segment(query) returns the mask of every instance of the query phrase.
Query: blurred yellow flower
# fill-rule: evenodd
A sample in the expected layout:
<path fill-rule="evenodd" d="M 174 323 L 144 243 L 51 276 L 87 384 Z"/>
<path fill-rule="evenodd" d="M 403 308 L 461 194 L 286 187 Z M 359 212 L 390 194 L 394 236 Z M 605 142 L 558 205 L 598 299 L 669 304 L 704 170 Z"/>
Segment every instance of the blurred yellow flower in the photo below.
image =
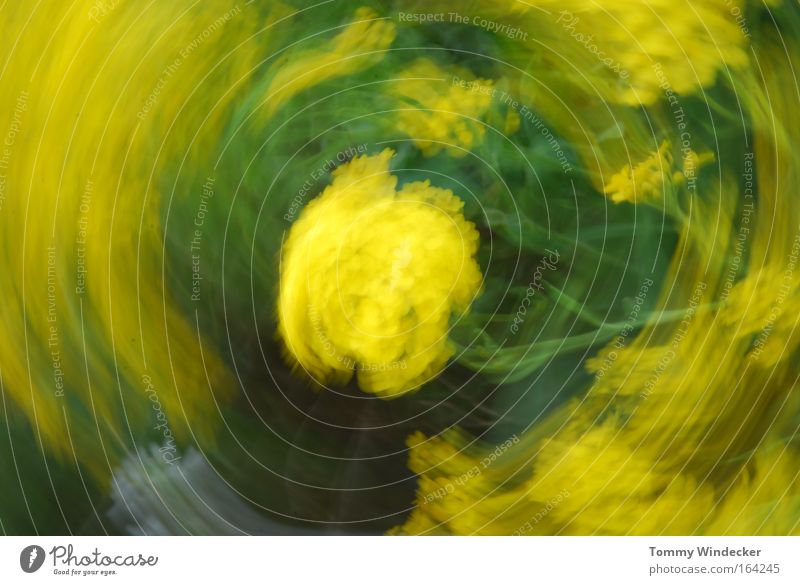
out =
<path fill-rule="evenodd" d="M 615 102 L 631 105 L 650 104 L 672 91 L 680 95 L 691 95 L 700 88 L 713 85 L 719 72 L 729 68 L 741 68 L 748 64 L 746 48 L 748 40 L 725 4 L 716 0 L 697 0 L 690 3 L 667 0 L 648 0 L 637 2 L 618 0 L 600 0 L 588 3 L 581 0 L 539 0 L 533 4 L 556 12 L 558 26 L 584 50 L 593 55 L 613 73 L 625 81 L 628 87 L 611 96 Z M 732 0 L 730 7 L 740 3 Z"/>
<path fill-rule="evenodd" d="M 668 141 L 664 141 L 657 151 L 634 167 L 627 165 L 619 172 L 612 176 L 609 182 L 604 188 L 604 193 L 615 203 L 627 202 L 632 203 L 646 203 L 657 205 L 661 203 L 665 185 L 671 180 L 673 185 L 693 184 L 697 171 L 706 164 L 714 160 L 714 153 L 704 153 L 700 156 L 692 150 L 688 150 L 682 162 L 681 168 L 673 168 L 673 158 Z"/>
<path fill-rule="evenodd" d="M 310 203 L 293 226 L 282 253 L 281 288 L 278 303 L 279 333 L 290 361 L 320 383 L 346 384 L 356 371 L 360 388 L 383 397 L 393 397 L 416 388 L 439 373 L 452 353 L 447 337 L 451 314 L 466 310 L 479 290 L 483 276 L 474 258 L 480 241 L 475 226 L 462 217 L 463 202 L 450 191 L 430 186 L 429 181 L 409 183 L 396 191 L 397 178 L 389 173 L 389 164 L 394 152 L 388 149 L 376 156 L 362 156 L 335 170 L 333 183 L 315 200 Z"/>
<path fill-rule="evenodd" d="M 401 100 L 403 109 L 397 116 L 396 129 L 412 138 L 415 144 L 427 156 L 434 156 L 446 148 L 451 157 L 464 157 L 469 149 L 482 143 L 485 132 L 481 119 L 488 110 L 495 91 L 494 82 L 490 80 L 476 79 L 466 70 L 455 68 L 456 74 L 445 72 L 430 60 L 420 59 L 402 73 L 403 80 L 391 92 Z"/>

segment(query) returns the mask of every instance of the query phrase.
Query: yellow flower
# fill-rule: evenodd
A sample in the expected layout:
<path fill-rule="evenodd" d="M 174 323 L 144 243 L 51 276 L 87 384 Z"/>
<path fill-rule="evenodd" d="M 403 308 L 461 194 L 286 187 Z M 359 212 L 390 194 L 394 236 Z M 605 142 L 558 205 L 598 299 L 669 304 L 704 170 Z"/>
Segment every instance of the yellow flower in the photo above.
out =
<path fill-rule="evenodd" d="M 675 185 L 692 184 L 695 180 L 697 171 L 706 164 L 714 160 L 714 153 L 706 153 L 699 155 L 692 150 L 688 150 L 683 160 L 681 170 L 673 169 L 673 158 L 668 141 L 664 141 L 656 152 L 632 168 L 628 164 L 619 172 L 615 174 L 604 188 L 604 193 L 615 203 L 627 202 L 632 203 L 648 203 L 653 205 L 660 206 L 665 188 L 670 182 Z"/>
<path fill-rule="evenodd" d="M 627 165 L 618 173 L 614 175 L 604 189 L 604 193 L 615 203 L 629 202 L 636 203 L 638 198 L 654 198 L 660 196 L 665 176 L 669 176 L 672 165 L 672 157 L 669 151 L 669 143 L 665 141 L 655 153 L 634 167 Z"/>
<path fill-rule="evenodd" d="M 410 183 L 396 191 L 397 178 L 389 173 L 389 164 L 394 152 L 388 149 L 376 156 L 362 156 L 333 171 L 334 181 L 318 198 L 310 203 L 293 226 L 282 254 L 281 287 L 278 304 L 279 331 L 289 360 L 320 383 L 347 383 L 355 371 L 362 390 L 385 397 L 393 397 L 416 388 L 439 373 L 452 353 L 447 336 L 452 313 L 465 311 L 479 290 L 482 278 L 475 256 L 480 241 L 475 227 L 462 216 L 463 202 L 450 191 L 431 187 L 428 181 Z"/>
<path fill-rule="evenodd" d="M 748 64 L 747 48 L 748 40 L 731 14 L 731 8 L 716 0 L 696 0 L 690 3 L 667 0 L 646 0 L 639 2 L 620 0 L 600 0 L 588 3 L 581 0 L 538 0 L 534 5 L 544 7 L 557 14 L 558 29 L 575 43 L 575 49 L 584 51 L 606 67 L 607 71 L 624 79 L 628 87 L 609 96 L 614 102 L 632 105 L 649 104 L 671 92 L 690 96 L 700 88 L 713 85 L 719 72 L 729 68 L 741 68 Z M 733 0 L 731 7 L 740 3 Z"/>
<path fill-rule="evenodd" d="M 196 92 L 192 105 L 209 116 L 201 133 L 191 116 L 180 118 L 188 98 L 185 89 L 239 78 L 255 67 L 253 51 L 242 49 L 220 70 L 210 71 L 224 45 L 245 43 L 257 27 L 238 13 L 232 2 L 211 0 L 200 4 L 157 3 L 149 7 L 147 19 L 134 4 L 121 2 L 100 26 L 85 10 L 55 2 L 44 11 L 21 5 L 18 11 L 1 11 L 2 29 L 21 43 L 12 52 L 6 44 L 7 61 L 0 104 L 8 116 L 2 124 L 4 137 L 11 121 L 18 117 L 21 131 L 0 179 L 0 228 L 4 249 L 18 251 L 4 257 L 0 295 L 4 300 L 0 313 L 0 382 L 10 401 L 29 417 L 43 448 L 67 464 L 78 462 L 97 478 L 106 478 L 131 443 L 120 440 L 119 430 L 151 428 L 155 410 L 147 403 L 157 400 L 175 440 L 207 441 L 215 434 L 217 407 L 233 394 L 233 378 L 224 362 L 177 301 L 162 292 L 177 285 L 162 271 L 166 245 L 161 229 L 163 196 L 155 182 L 143 177 L 138 162 L 121 168 L 113 161 L 122 153 L 129 153 L 129 161 L 153 160 L 152 175 L 161 177 L 167 162 L 187 153 L 187 165 L 208 148 L 208 139 L 222 135 L 235 92 L 220 99 L 216 91 Z M 68 161 L 74 151 L 92 153 L 93 165 L 64 165 L 63 173 L 43 172 L 37 160 Z M 176 61 L 217 18 L 226 21 L 190 58 Z M 187 140 L 164 140 L 158 163 L 151 156 L 151 139 L 173 124 L 171 131 Z M 60 32 L 47 45 L 21 40 L 50 37 L 54 22 L 60 22 Z M 155 307 L 164 318 L 146 320 L 139 307 Z M 70 63 L 82 74 L 64 77 L 65 63 Z M 37 187 L 25 196 L 3 197 L 7 193 L 23 193 L 30 183 Z M 41 294 L 21 295 L 22 283 Z M 185 149 L 191 135 L 198 137 L 189 154 Z M 168 38 L 162 36 L 165 23 L 171 23 Z M 52 221 L 32 221 L 33 213 Z M 196 195 L 188 192 L 177 195 L 187 199 Z M 173 18 L 179 8 L 186 18 Z M 48 66 L 32 68 L 37 61 Z"/>
<path fill-rule="evenodd" d="M 800 488 L 800 477 L 798 473 L 796 453 L 790 448 L 785 448 L 780 441 L 770 449 L 764 448 L 751 456 L 746 467 L 738 475 L 734 483 L 717 509 L 715 515 L 706 532 L 710 534 L 735 535 L 769 534 L 782 535 L 800 535 L 800 526 L 797 522 L 798 503 L 796 494 Z"/>
<path fill-rule="evenodd" d="M 494 82 L 475 78 L 466 70 L 455 68 L 455 73 L 446 73 L 430 60 L 420 59 L 400 75 L 404 80 L 391 91 L 401 102 L 396 124 L 396 129 L 412 138 L 415 144 L 427 156 L 434 156 L 445 148 L 452 157 L 464 157 L 469 149 L 482 143 L 485 129 L 480 120 L 491 104 Z"/>

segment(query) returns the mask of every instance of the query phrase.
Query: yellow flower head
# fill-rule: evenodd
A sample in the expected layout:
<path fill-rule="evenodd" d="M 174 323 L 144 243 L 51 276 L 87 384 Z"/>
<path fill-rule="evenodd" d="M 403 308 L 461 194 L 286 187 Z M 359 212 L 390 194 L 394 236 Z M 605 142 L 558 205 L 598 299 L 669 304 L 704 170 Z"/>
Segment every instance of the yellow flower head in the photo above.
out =
<path fill-rule="evenodd" d="M 447 337 L 451 314 L 465 311 L 479 290 L 483 278 L 475 258 L 480 238 L 473 224 L 463 219 L 463 202 L 450 191 L 432 187 L 428 181 L 408 183 L 396 191 L 397 178 L 389 173 L 389 164 L 394 152 L 388 149 L 376 156 L 361 156 L 333 171 L 334 182 L 316 199 L 310 202 L 292 228 L 282 253 L 281 286 L 278 303 L 279 333 L 290 361 L 320 383 L 347 383 L 356 371 L 359 385 L 364 391 L 390 398 L 416 388 L 439 373 L 452 353 Z"/>
<path fill-rule="evenodd" d="M 539 0 L 535 5 L 554 11 L 557 15 L 559 31 L 574 42 L 574 48 L 604 65 L 607 72 L 624 80 L 629 88 L 608 94 L 608 99 L 629 105 L 650 104 L 672 92 L 682 95 L 690 95 L 697 92 L 699 88 L 713 85 L 719 73 L 732 68 L 742 68 L 748 64 L 747 46 L 748 40 L 732 15 L 732 8 L 740 9 L 741 0 L 695 0 L 691 2 L 674 2 L 670 0 L 645 0 L 638 2 L 622 0 L 598 0 L 591 2 L 580 0 Z"/>
<path fill-rule="evenodd" d="M 637 203 L 637 194 L 639 199 L 647 198 L 652 199 L 660 198 L 661 192 L 665 177 L 669 176 L 672 166 L 672 157 L 669 151 L 669 143 L 665 141 L 656 153 L 634 167 L 627 165 L 618 173 L 614 175 L 604 189 L 605 194 L 615 203 L 628 202 Z"/>
<path fill-rule="evenodd" d="M 692 150 L 687 151 L 679 167 L 673 167 L 673 158 L 668 141 L 664 141 L 657 151 L 634 167 L 627 165 L 619 172 L 612 176 L 609 182 L 604 188 L 604 193 L 615 203 L 627 202 L 632 203 L 644 202 L 657 206 L 661 203 L 665 184 L 671 180 L 672 184 L 679 186 L 694 179 L 698 170 L 703 166 L 714 160 L 714 153 L 706 153 L 699 155 Z"/>
<path fill-rule="evenodd" d="M 469 71 L 455 67 L 456 74 L 445 72 L 430 60 L 420 59 L 402 73 L 403 81 L 392 91 L 401 101 L 402 111 L 398 113 L 396 128 L 413 139 L 416 146 L 427 156 L 434 156 L 446 147 L 449 154 L 455 157 L 463 157 L 469 149 L 482 143 L 486 128 L 479 121 L 490 107 L 495 84 L 492 80 L 474 79 Z"/>

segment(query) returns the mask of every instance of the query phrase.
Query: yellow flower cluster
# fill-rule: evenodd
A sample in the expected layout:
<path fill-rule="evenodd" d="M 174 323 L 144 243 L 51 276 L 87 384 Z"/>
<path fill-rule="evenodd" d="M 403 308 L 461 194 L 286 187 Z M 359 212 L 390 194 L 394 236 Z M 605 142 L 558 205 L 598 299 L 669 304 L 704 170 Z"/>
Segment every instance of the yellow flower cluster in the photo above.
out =
<path fill-rule="evenodd" d="M 474 225 L 463 218 L 463 202 L 450 191 L 432 187 L 427 181 L 409 183 L 396 191 L 397 177 L 388 173 L 393 151 L 388 149 L 375 156 L 361 156 L 333 171 L 334 182 L 316 199 L 310 202 L 293 227 L 283 250 L 278 308 L 279 332 L 291 362 L 320 383 L 346 384 L 357 371 L 358 384 L 364 391 L 391 398 L 416 388 L 439 373 L 452 353 L 447 337 L 452 313 L 466 310 L 481 287 L 482 275 L 474 257 L 480 241 Z"/>
<path fill-rule="evenodd" d="M 480 121 L 491 104 L 494 82 L 490 80 L 476 79 L 467 71 L 456 68 L 456 75 L 444 71 L 430 60 L 420 59 L 399 75 L 404 79 L 391 91 L 401 102 L 396 121 L 396 129 L 413 139 L 414 143 L 427 156 L 433 156 L 445 149 L 453 157 L 463 157 L 472 148 L 482 143 L 486 128 Z"/>
<path fill-rule="evenodd" d="M 668 141 L 664 141 L 657 151 L 634 167 L 627 165 L 619 172 L 612 176 L 609 182 L 604 188 L 604 193 L 615 203 L 627 202 L 632 203 L 638 203 L 643 202 L 655 205 L 660 204 L 667 184 L 681 185 L 688 179 L 693 178 L 697 170 L 715 159 L 713 153 L 704 153 L 700 156 L 692 150 L 688 151 L 680 169 L 673 169 L 673 158 Z"/>
<path fill-rule="evenodd" d="M 746 49 L 747 39 L 730 13 L 730 8 L 718 0 L 697 0 L 690 3 L 667 0 L 648 0 L 633 2 L 622 0 L 599 0 L 595 2 L 540 0 L 532 4 L 552 9 L 557 16 L 558 27 L 579 45 L 627 82 L 628 89 L 616 92 L 615 101 L 631 105 L 650 104 L 670 90 L 685 96 L 713 84 L 719 72 L 726 68 L 740 68 L 748 63 Z"/>

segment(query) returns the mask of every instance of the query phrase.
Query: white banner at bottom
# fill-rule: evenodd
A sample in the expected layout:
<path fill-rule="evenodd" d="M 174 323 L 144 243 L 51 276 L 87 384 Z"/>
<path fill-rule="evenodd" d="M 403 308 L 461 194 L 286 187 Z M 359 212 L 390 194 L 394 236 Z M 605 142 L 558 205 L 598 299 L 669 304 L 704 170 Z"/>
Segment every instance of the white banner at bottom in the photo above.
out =
<path fill-rule="evenodd" d="M 558 583 L 605 582 L 618 584 L 667 583 L 800 583 L 800 537 L 460 537 L 296 537 L 0 537 L 0 584 L 81 583 L 137 584 L 199 579 L 201 583 L 228 582 L 359 584 L 379 585 L 440 582 L 463 583 Z"/>

